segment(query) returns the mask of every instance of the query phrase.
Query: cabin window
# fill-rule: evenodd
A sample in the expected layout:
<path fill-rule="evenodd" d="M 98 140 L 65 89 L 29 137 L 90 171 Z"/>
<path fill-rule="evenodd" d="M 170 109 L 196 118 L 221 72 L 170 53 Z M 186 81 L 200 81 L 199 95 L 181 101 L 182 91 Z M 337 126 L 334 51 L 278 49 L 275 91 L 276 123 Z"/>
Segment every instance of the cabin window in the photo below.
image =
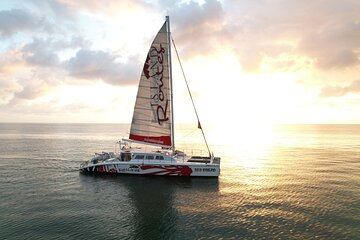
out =
<path fill-rule="evenodd" d="M 164 157 L 162 156 L 156 156 L 156 160 L 164 160 Z"/>
<path fill-rule="evenodd" d="M 144 159 L 144 155 L 137 155 L 136 154 L 135 159 Z"/>
<path fill-rule="evenodd" d="M 148 160 L 153 160 L 154 158 L 154 156 L 152 155 L 147 155 L 146 158 Z"/>
<path fill-rule="evenodd" d="M 123 161 L 130 161 L 131 159 L 131 154 L 128 152 L 122 152 L 120 155 L 120 160 Z"/>

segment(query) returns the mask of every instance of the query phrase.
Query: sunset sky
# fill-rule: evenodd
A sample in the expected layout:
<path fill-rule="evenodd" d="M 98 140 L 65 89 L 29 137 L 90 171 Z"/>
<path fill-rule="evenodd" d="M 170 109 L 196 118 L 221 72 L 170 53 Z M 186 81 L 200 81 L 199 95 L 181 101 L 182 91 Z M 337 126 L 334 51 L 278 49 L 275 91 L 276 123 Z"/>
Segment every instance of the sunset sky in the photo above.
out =
<path fill-rule="evenodd" d="M 150 43 L 164 22 L 166 14 L 170 16 L 172 32 L 200 115 L 204 122 L 227 125 L 234 123 L 360 123 L 360 0 L 206 0 L 201 1 L 137 0 L 39 0 L 27 1 L 0 1 L 0 122 L 33 122 L 130 123 L 141 71 Z M 175 115 L 177 122 L 188 122 L 195 121 L 177 61 L 174 57 Z"/>

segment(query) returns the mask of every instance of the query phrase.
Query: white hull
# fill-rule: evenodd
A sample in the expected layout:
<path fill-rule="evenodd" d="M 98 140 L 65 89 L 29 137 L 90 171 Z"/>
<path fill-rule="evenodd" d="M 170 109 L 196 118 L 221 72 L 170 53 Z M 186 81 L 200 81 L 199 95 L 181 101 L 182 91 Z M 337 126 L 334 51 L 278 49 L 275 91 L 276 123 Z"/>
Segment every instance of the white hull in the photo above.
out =
<path fill-rule="evenodd" d="M 81 166 L 80 170 L 83 172 L 96 173 L 111 173 L 124 174 L 145 175 L 168 176 L 175 176 L 198 177 L 218 177 L 220 173 L 220 164 L 193 163 L 181 163 L 173 162 L 175 163 L 167 162 L 151 162 L 153 163 L 138 161 L 132 161 L 128 162 L 116 161 L 118 159 L 110 159 L 104 162 L 94 164 L 90 163 Z"/>

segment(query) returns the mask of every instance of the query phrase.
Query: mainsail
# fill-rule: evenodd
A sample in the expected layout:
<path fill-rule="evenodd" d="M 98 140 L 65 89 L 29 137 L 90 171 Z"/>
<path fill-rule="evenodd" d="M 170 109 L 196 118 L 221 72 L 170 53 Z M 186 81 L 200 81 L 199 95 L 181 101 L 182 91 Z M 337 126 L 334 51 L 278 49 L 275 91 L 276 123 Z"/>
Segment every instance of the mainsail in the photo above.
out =
<path fill-rule="evenodd" d="M 144 65 L 139 84 L 130 132 L 129 138 L 133 140 L 166 146 L 173 146 L 172 139 L 172 117 L 170 85 L 170 48 L 168 18 L 156 36 L 150 48 Z"/>

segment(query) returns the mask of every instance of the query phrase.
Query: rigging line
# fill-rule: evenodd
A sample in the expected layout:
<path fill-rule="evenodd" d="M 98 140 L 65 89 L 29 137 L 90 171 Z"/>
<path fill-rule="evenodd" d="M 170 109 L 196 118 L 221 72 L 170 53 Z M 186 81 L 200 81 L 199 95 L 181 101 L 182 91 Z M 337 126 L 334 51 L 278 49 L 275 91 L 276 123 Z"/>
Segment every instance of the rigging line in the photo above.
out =
<path fill-rule="evenodd" d="M 172 35 L 171 38 L 172 42 L 174 46 L 174 47 L 177 57 L 182 73 L 183 76 L 187 87 L 188 92 L 190 96 L 191 101 L 196 115 L 198 122 L 198 128 L 200 128 L 206 145 L 207 149 L 209 153 L 209 156 L 211 156 L 211 152 L 208 145 L 204 132 L 203 128 L 202 128 L 198 114 L 194 103 L 190 89 L 186 78 L 178 52 L 173 38 L 172 39 Z"/>
<path fill-rule="evenodd" d="M 194 132 L 198 130 L 196 129 L 194 130 L 193 130 L 189 133 L 182 137 L 181 140 L 182 140 L 194 133 Z"/>

